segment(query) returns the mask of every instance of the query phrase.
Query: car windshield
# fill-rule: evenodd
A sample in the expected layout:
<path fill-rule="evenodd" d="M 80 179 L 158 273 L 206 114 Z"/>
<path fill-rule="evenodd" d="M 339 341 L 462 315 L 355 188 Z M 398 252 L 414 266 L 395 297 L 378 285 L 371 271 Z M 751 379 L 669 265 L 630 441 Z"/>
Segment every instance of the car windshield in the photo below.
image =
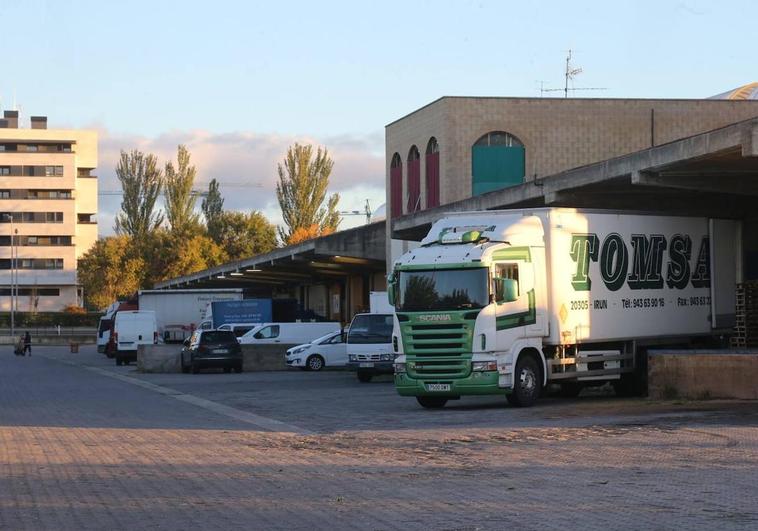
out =
<path fill-rule="evenodd" d="M 225 331 L 217 330 L 203 333 L 201 339 L 201 343 L 206 344 L 216 344 L 237 343 L 235 335 L 230 331 Z"/>
<path fill-rule="evenodd" d="M 423 271 L 401 271 L 399 277 L 399 291 L 397 311 L 423 311 L 473 309 L 480 309 L 489 303 L 488 275 L 486 268 L 469 268 L 467 269 L 433 270 Z"/>
<path fill-rule="evenodd" d="M 348 336 L 348 343 L 355 344 L 384 344 L 391 343 L 391 339 L 393 326 L 393 315 L 389 314 L 364 314 L 355 316 L 351 324 Z"/>

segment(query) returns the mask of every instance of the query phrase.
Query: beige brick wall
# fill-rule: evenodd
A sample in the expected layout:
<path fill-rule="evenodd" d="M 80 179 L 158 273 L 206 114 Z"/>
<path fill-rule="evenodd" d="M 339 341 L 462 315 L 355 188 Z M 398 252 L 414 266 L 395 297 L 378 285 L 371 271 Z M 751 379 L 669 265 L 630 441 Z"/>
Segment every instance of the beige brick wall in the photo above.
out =
<path fill-rule="evenodd" d="M 403 161 L 403 198 L 407 206 L 407 156 L 412 145 L 416 145 L 421 153 L 421 204 L 426 206 L 425 187 L 425 150 L 430 137 L 436 137 L 440 151 L 440 203 L 444 204 L 471 196 L 471 146 L 486 132 L 501 130 L 515 135 L 524 143 L 526 151 L 526 180 L 539 178 L 572 168 L 637 151 L 652 146 L 651 123 L 654 112 L 654 141 L 657 145 L 754 117 L 758 116 L 758 101 L 692 100 L 505 98 L 470 98 L 444 97 L 388 125 L 386 131 L 387 213 L 391 212 L 389 185 L 389 165 L 394 152 L 399 153 Z"/>

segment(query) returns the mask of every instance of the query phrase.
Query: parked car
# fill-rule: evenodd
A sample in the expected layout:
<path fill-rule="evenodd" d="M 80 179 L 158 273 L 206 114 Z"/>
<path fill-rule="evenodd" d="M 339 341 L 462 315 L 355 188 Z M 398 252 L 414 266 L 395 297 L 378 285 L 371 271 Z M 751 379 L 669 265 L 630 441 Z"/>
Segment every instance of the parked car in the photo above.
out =
<path fill-rule="evenodd" d="M 218 327 L 217 330 L 229 330 L 233 332 L 236 337 L 240 337 L 261 323 L 225 323 Z"/>
<path fill-rule="evenodd" d="M 154 311 L 129 310 L 117 312 L 113 327 L 112 338 L 115 351 L 116 365 L 127 364 L 131 361 L 137 361 L 137 348 L 141 345 L 155 344 L 158 342 L 157 325 Z"/>
<path fill-rule="evenodd" d="M 221 367 L 227 373 L 233 370 L 238 373 L 243 372 L 243 358 L 241 348 L 233 332 L 228 330 L 196 330 L 189 339 L 185 341 L 184 347 L 181 352 L 181 368 L 183 373 L 198 373 L 201 368 Z"/>
<path fill-rule="evenodd" d="M 346 345 L 342 331 L 337 331 L 325 335 L 309 343 L 304 344 L 288 349 L 286 355 L 286 362 L 288 366 L 294 367 L 298 367 L 305 370 L 319 371 L 325 367 L 344 367 L 347 363 Z"/>
<path fill-rule="evenodd" d="M 239 338 L 240 344 L 283 344 L 298 345 L 310 342 L 328 333 L 336 332 L 341 329 L 340 323 L 334 322 L 295 322 L 293 323 L 265 323 L 258 325 Z"/>
<path fill-rule="evenodd" d="M 112 326 L 113 326 L 113 320 L 109 317 L 104 316 L 99 319 L 97 338 L 97 353 L 105 353 L 106 349 L 110 339 Z"/>

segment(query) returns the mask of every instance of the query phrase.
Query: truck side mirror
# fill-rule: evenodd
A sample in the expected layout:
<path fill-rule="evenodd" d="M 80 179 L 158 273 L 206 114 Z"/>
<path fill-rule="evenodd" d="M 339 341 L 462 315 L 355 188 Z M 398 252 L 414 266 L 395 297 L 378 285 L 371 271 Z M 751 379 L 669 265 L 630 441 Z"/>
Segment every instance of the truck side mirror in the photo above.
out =
<path fill-rule="evenodd" d="M 495 278 L 495 296 L 496 302 L 501 303 L 512 302 L 518 300 L 518 281 L 513 279 L 501 278 Z"/>
<path fill-rule="evenodd" d="M 189 347 L 190 345 L 190 339 L 188 338 L 183 341 L 183 346 L 185 347 Z"/>
<path fill-rule="evenodd" d="M 389 283 L 387 287 L 387 291 L 388 299 L 389 304 L 394 307 L 395 305 L 395 284 L 393 283 Z"/>

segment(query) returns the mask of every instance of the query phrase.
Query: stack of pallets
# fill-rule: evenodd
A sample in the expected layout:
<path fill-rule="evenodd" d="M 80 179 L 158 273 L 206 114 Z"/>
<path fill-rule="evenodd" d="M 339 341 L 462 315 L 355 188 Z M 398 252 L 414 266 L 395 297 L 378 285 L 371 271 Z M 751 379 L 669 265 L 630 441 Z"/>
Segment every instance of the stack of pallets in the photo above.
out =
<path fill-rule="evenodd" d="M 742 283 L 737 285 L 736 296 L 736 317 L 734 330 L 734 334 L 731 339 L 731 346 L 735 348 L 753 348 L 758 347 L 758 282 L 753 281 Z"/>

